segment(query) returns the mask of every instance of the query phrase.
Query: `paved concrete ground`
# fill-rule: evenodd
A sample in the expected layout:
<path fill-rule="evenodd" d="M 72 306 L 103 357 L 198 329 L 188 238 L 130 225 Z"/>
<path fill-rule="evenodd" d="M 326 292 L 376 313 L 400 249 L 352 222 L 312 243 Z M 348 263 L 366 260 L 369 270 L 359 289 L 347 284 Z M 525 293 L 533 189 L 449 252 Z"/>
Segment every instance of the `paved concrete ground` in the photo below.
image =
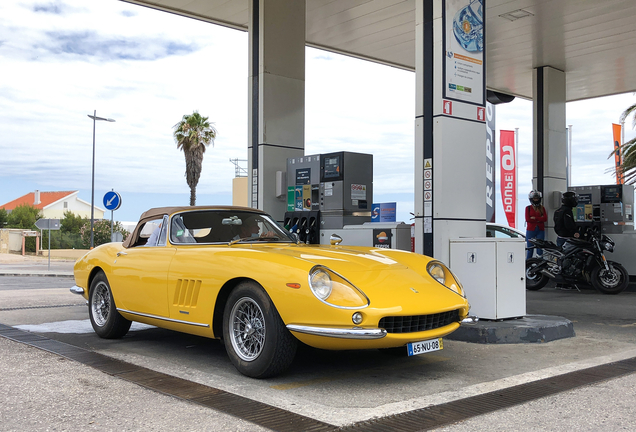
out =
<path fill-rule="evenodd" d="M 69 341 L 78 339 L 102 353 L 148 363 L 148 351 L 166 355 L 154 366 L 199 382 L 210 378 L 198 369 L 197 357 L 206 358 L 208 370 L 211 356 L 217 372 L 212 385 L 275 404 L 281 399 L 286 408 L 310 416 L 338 418 L 348 410 L 336 409 L 338 403 L 344 408 L 350 403 L 381 415 L 439 403 L 536 379 L 636 355 L 636 294 L 626 293 L 616 296 L 603 296 L 590 292 L 576 293 L 545 288 L 537 293 L 528 293 L 528 313 L 554 314 L 564 316 L 574 322 L 577 337 L 547 344 L 496 346 L 451 342 L 443 356 L 422 357 L 419 361 L 428 368 L 414 374 L 392 370 L 393 362 L 354 353 L 334 354 L 315 359 L 315 352 L 301 353 L 290 376 L 269 383 L 236 377 L 217 342 L 211 341 L 199 352 L 200 339 L 182 339 L 184 345 L 193 349 L 187 358 L 156 346 L 180 347 L 177 336 L 158 329 L 144 331 L 141 343 L 133 337 L 126 343 L 106 343 L 87 334 L 84 338 L 68 335 Z M 120 430 L 124 431 L 171 430 L 209 431 L 224 430 L 263 430 L 257 426 L 218 412 L 156 393 L 40 350 L 0 338 L 0 431 L 87 430 Z M 636 375 L 630 375 L 481 416 L 441 429 L 445 431 L 502 430 L 633 430 L 636 426 Z M 63 293 L 72 282 L 71 278 L 39 278 L 0 276 L 0 322 L 10 325 L 26 322 L 27 318 L 40 323 L 51 322 L 61 310 L 67 316 L 85 315 L 85 308 L 77 306 L 49 309 L 5 311 L 10 308 L 38 306 L 44 304 L 66 305 L 83 299 Z M 5 262 L 0 258 L 0 274 L 27 274 L 31 271 L 45 273 L 40 262 L 30 264 L 28 260 Z M 396 379 L 383 379 L 381 375 L 367 381 L 346 368 L 350 361 L 358 362 L 367 371 Z M 400 399 L 396 395 L 412 391 L 410 383 L 418 375 L 420 395 L 431 389 L 429 397 Z M 335 373 L 348 374 L 342 382 L 328 380 L 328 375 L 312 375 L 316 369 L 335 369 Z M 72 262 L 56 262 L 56 272 L 62 276 L 72 268 Z M 319 410 L 316 406 L 322 400 L 332 400 L 331 413 Z M 397 399 L 387 406 L 379 399 L 387 396 Z M 490 356 L 497 356 L 497 367 L 488 366 Z M 289 388 L 283 392 L 271 391 L 277 385 Z M 311 379 L 323 380 L 319 385 Z"/>
<path fill-rule="evenodd" d="M 253 431 L 266 430 L 251 423 L 158 393 L 120 379 L 114 378 L 92 368 L 28 346 L 0 337 L 0 431 L 172 431 Z"/>

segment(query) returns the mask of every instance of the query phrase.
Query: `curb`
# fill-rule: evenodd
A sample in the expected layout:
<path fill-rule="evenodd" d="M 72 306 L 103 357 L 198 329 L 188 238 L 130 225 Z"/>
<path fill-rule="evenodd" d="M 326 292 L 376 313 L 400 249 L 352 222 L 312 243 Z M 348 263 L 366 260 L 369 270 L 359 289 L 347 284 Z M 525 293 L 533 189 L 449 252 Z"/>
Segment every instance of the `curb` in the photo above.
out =
<path fill-rule="evenodd" d="M 459 329 L 447 336 L 447 339 L 467 342 L 487 344 L 543 343 L 565 338 L 574 337 L 575 333 L 572 322 L 562 317 L 541 315 L 527 315 L 523 318 L 500 321 L 487 321 L 481 320 L 475 323 L 462 324 Z"/>

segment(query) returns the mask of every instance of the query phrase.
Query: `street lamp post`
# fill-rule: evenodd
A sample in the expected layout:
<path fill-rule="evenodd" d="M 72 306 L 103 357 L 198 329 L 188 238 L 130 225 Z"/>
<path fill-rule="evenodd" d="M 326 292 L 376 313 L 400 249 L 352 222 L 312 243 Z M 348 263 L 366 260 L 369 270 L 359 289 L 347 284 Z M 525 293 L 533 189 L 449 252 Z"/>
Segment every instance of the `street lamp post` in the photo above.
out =
<path fill-rule="evenodd" d="M 91 222 L 90 227 L 91 231 L 90 240 L 90 248 L 92 249 L 94 246 L 94 196 L 95 162 L 95 125 L 97 120 L 112 122 L 116 120 L 109 118 L 96 117 L 96 110 L 94 110 L 94 115 L 86 115 L 93 120 L 93 138 L 92 161 L 92 176 L 91 199 Z"/>

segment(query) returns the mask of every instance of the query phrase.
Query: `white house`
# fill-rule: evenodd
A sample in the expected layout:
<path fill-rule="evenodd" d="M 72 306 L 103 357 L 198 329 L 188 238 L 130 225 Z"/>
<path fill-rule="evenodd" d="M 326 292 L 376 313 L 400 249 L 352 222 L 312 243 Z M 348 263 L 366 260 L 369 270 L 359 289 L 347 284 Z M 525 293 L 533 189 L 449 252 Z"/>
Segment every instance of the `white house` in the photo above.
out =
<path fill-rule="evenodd" d="M 90 219 L 91 213 L 91 204 L 77 197 L 79 191 L 47 192 L 41 192 L 37 190 L 35 192 L 31 192 L 5 204 L 0 207 L 10 212 L 18 206 L 24 204 L 29 204 L 42 211 L 42 218 L 51 219 L 62 219 L 66 211 L 70 211 L 77 216 Z M 94 219 L 103 219 L 105 210 L 95 206 L 94 211 Z"/>

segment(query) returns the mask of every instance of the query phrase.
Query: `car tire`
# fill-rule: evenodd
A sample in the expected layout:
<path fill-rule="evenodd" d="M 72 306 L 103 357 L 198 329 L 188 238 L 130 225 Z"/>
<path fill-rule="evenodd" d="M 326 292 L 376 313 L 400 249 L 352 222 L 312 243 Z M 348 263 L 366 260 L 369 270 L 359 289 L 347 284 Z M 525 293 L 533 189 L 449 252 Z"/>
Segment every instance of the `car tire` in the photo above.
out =
<path fill-rule="evenodd" d="M 102 338 L 109 339 L 115 339 L 123 337 L 130 330 L 131 322 L 120 315 L 116 308 L 115 303 L 109 283 L 104 273 L 100 271 L 95 277 L 91 283 L 89 293 L 89 315 L 92 326 L 96 334 Z"/>
<path fill-rule="evenodd" d="M 229 296 L 224 312 L 223 321 L 223 337 L 226 350 L 231 361 L 238 371 L 244 375 L 254 378 L 267 378 L 281 373 L 289 367 L 293 360 L 297 349 L 297 340 L 287 329 L 267 293 L 257 284 L 253 282 L 243 282 L 236 286 Z"/>

